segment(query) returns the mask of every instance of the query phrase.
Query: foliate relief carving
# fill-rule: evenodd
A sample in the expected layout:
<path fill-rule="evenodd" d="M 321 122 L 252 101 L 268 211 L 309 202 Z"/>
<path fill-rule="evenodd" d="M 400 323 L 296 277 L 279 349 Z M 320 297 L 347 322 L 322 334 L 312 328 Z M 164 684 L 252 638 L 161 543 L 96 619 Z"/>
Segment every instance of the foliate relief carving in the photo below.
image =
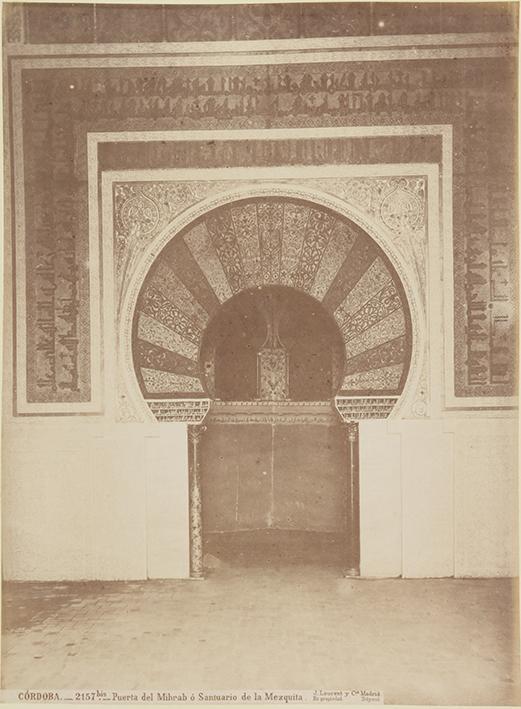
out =
<path fill-rule="evenodd" d="M 375 244 L 369 239 L 358 236 L 353 246 L 350 250 L 347 257 L 339 269 L 330 287 L 326 293 L 322 301 L 325 307 L 331 311 L 334 312 L 350 292 L 356 285 L 377 257 L 379 253 Z"/>
<path fill-rule="evenodd" d="M 212 194 L 228 188 L 229 182 L 148 182 L 118 183 L 114 184 L 115 273 L 118 295 L 121 295 L 123 284 L 148 243 L 169 223 L 184 210 Z"/>
<path fill-rule="evenodd" d="M 146 195 L 136 185 L 127 183 L 114 185 L 114 213 L 115 247 L 114 259 L 115 263 L 115 275 L 117 283 L 124 281 L 136 259 L 137 248 L 146 237 L 152 235 L 161 222 L 161 213 L 158 203 Z"/>
<path fill-rule="evenodd" d="M 309 290 L 313 282 L 317 270 L 322 258 L 325 249 L 330 239 L 336 220 L 332 215 L 324 212 L 312 209 L 310 214 L 303 245 L 296 286 L 305 290 Z"/>
<path fill-rule="evenodd" d="M 177 307 L 158 290 L 155 288 L 147 286 L 142 296 L 141 303 L 141 312 L 145 315 L 157 321 L 167 328 L 177 333 L 193 343 L 199 344 L 202 328 L 196 326 L 185 313 L 188 308 L 186 306 L 182 311 Z"/>
<path fill-rule="evenodd" d="M 220 260 L 233 293 L 237 293 L 243 288 L 242 267 L 242 262 L 230 212 L 226 210 L 212 213 L 206 220 L 206 225 L 216 252 Z"/>
<path fill-rule="evenodd" d="M 256 204 L 252 203 L 242 207 L 232 207 L 230 211 L 234 225 L 243 266 L 245 283 L 247 287 L 253 287 L 262 283 L 261 258 L 258 232 L 257 211 Z"/>
<path fill-rule="evenodd" d="M 380 257 L 377 257 L 355 285 L 349 292 L 334 312 L 334 317 L 342 330 L 346 323 L 387 284 L 391 283 L 391 276 L 388 269 Z"/>
<path fill-rule="evenodd" d="M 195 362 L 198 358 L 198 345 L 184 336 L 153 318 L 145 314 L 141 313 L 139 317 L 137 329 L 137 334 L 140 339 L 155 345 L 169 351 L 175 352 Z"/>
<path fill-rule="evenodd" d="M 393 233 L 401 234 L 405 231 L 418 231 L 422 229 L 424 224 L 426 189 L 426 179 L 422 176 L 407 177 L 360 177 L 343 179 L 335 178 L 325 178 L 307 181 L 313 183 L 323 191 L 333 194 L 356 206 L 362 212 L 381 221 Z"/>
<path fill-rule="evenodd" d="M 335 225 L 330 239 L 325 248 L 318 266 L 313 284 L 309 293 L 321 301 L 329 289 L 356 240 L 356 232 L 349 224 L 338 221 Z"/>
<path fill-rule="evenodd" d="M 289 394 L 289 354 L 285 348 L 264 348 L 259 351 L 258 356 L 258 396 L 260 400 L 267 401 L 280 401 L 288 398 Z"/>
<path fill-rule="evenodd" d="M 347 375 L 343 380 L 341 386 L 342 390 L 360 391 L 385 390 L 394 390 L 399 387 L 404 365 L 402 363 Z"/>
<path fill-rule="evenodd" d="M 329 224 L 328 215 L 299 204 L 265 203 L 257 207 L 240 205 L 231 209 L 231 216 L 224 211 L 221 217 L 227 219 L 227 224 L 206 222 L 214 238 L 209 240 L 221 267 L 226 273 L 227 287 L 236 293 L 241 287 L 278 282 L 287 285 L 301 285 L 294 282 L 295 277 L 304 282 L 301 286 L 323 296 L 338 264 L 332 245 L 341 242 L 341 251 L 349 251 L 353 238 L 341 222 Z M 206 198 L 245 185 L 234 181 L 119 183 L 114 188 L 116 243 L 116 278 L 121 282 L 147 243 L 182 211 Z M 300 185 L 314 187 L 345 200 L 384 225 L 395 238 L 397 246 L 408 260 L 413 262 L 420 278 L 420 283 L 424 285 L 425 195 L 425 177 L 368 177 L 346 179 L 330 178 L 297 180 Z M 190 242 L 188 246 L 192 251 L 195 246 Z"/>
<path fill-rule="evenodd" d="M 177 393 L 203 393 L 203 389 L 199 377 L 194 377 L 187 375 L 142 367 L 140 371 L 146 390 L 149 394 L 162 395 L 171 395 Z"/>
<path fill-rule="evenodd" d="M 261 258 L 261 263 L 263 279 L 265 284 L 278 283 L 280 278 L 280 273 L 281 255 L 283 235 L 283 224 L 284 204 L 267 202 L 258 205 L 257 209 L 259 230 L 259 238 Z"/>
<path fill-rule="evenodd" d="M 333 215 L 329 208 L 276 194 L 244 199 L 211 209 L 168 245 L 152 267 L 138 301 L 139 315 L 135 337 L 156 348 L 140 367 L 147 394 L 191 396 L 190 392 L 201 393 L 200 382 L 188 365 L 197 361 L 201 336 L 209 317 L 207 301 L 203 306 L 193 288 L 193 279 L 203 274 L 215 300 L 222 302 L 257 281 L 291 285 L 312 291 L 334 315 L 344 334 L 346 362 L 344 377 L 376 368 L 385 368 L 406 361 L 405 341 L 393 348 L 397 338 L 406 332 L 408 326 L 403 311 L 402 297 L 395 287 L 394 278 L 375 241 L 349 219 Z M 287 384 L 273 388 L 274 382 L 264 379 L 262 399 L 288 396 Z M 188 249 L 194 259 L 186 261 L 186 271 L 172 270 Z M 171 183 L 153 183 L 157 190 L 171 188 Z M 160 349 L 169 353 L 167 361 Z"/>
<path fill-rule="evenodd" d="M 421 294 L 424 306 L 426 302 L 426 246 L 425 209 L 426 187 L 424 178 L 394 178 L 380 205 L 380 214 L 382 221 L 394 235 L 394 243 L 404 258 L 412 264 L 418 282 L 421 286 Z"/>
<path fill-rule="evenodd" d="M 131 196 L 127 197 L 123 203 L 120 212 L 121 222 L 126 231 L 129 232 L 134 229 L 144 236 L 148 235 L 154 231 L 158 225 L 161 218 L 161 214 L 158 204 L 148 196 L 141 191 Z"/>
<path fill-rule="evenodd" d="M 380 197 L 383 181 L 379 180 L 377 184 L 375 180 L 371 180 L 360 178 L 356 178 L 347 181 L 345 188 L 341 190 L 343 198 L 357 205 L 360 209 L 368 214 L 375 213 Z"/>
<path fill-rule="evenodd" d="M 165 349 L 147 341 L 137 338 L 135 342 L 134 353 L 134 361 L 135 365 L 149 369 L 153 369 L 174 372 L 195 377 L 199 377 L 199 369 L 198 362 L 189 359 L 176 352 Z"/>
<path fill-rule="evenodd" d="M 372 351 L 379 346 L 388 343 L 394 338 L 405 334 L 406 324 L 403 310 L 399 309 L 392 312 L 386 317 L 365 330 L 360 334 L 345 342 L 345 350 L 346 356 L 349 360 L 361 353 Z"/>
<path fill-rule="evenodd" d="M 183 210 L 203 199 L 212 192 L 223 188 L 226 183 L 215 182 L 133 182 L 131 183 L 116 183 L 114 187 L 114 206 L 116 218 L 116 229 L 123 239 L 132 233 L 139 237 L 149 235 L 168 223 Z"/>
<path fill-rule="evenodd" d="M 391 281 L 369 300 L 357 311 L 345 320 L 342 326 L 342 331 L 344 339 L 348 341 L 359 335 L 370 327 L 381 321 L 393 312 L 399 309 L 401 305 L 401 301 L 400 296 L 394 283 Z"/>
<path fill-rule="evenodd" d="M 202 398 L 191 399 L 187 398 L 181 399 L 148 399 L 144 401 L 158 422 L 184 422 L 197 424 L 203 421 L 210 408 L 210 399 Z M 120 372 L 117 383 L 118 403 L 116 416 L 118 423 L 142 422 L 144 418 L 143 412 L 132 403 L 127 394 L 127 387 Z"/>
<path fill-rule="evenodd" d="M 426 205 L 426 178 L 422 176 L 411 177 L 363 178 L 354 178 L 345 180 L 333 179 L 323 179 L 314 181 L 317 187 L 343 199 L 384 226 L 391 234 L 396 247 L 407 262 L 413 266 L 421 291 L 422 298 L 425 304 L 426 274 L 425 268 L 426 250 L 426 225 L 425 221 Z"/>
<path fill-rule="evenodd" d="M 426 226 L 425 218 L 426 210 L 426 178 L 420 176 L 408 177 L 390 178 L 380 194 L 381 200 L 376 208 L 376 215 L 394 236 L 394 244 L 401 254 L 414 268 L 417 280 L 421 287 L 421 294 L 424 306 L 426 301 Z"/>
<path fill-rule="evenodd" d="M 204 223 L 197 224 L 184 235 L 183 239 L 186 245 L 205 276 L 217 299 L 221 303 L 225 301 L 233 295 L 232 291 L 222 264 L 217 254 L 206 226 Z"/>
<path fill-rule="evenodd" d="M 236 39 L 257 39 L 299 37 L 299 12 L 295 6 L 256 4 L 243 4 L 234 8 L 236 35 Z"/>
<path fill-rule="evenodd" d="M 140 189 L 145 195 L 154 200 L 160 206 L 162 215 L 168 222 L 186 208 L 206 197 L 212 189 L 214 185 L 203 182 L 169 182 L 167 183 L 156 182 L 152 183 L 140 183 Z"/>
<path fill-rule="evenodd" d="M 417 231 L 423 225 L 424 217 L 425 183 L 423 178 L 395 178 L 390 181 L 390 188 L 385 194 L 380 204 L 379 210 L 382 221 L 393 233 L 400 235 L 404 233 Z"/>
<path fill-rule="evenodd" d="M 172 269 L 170 264 L 163 264 L 162 262 L 154 272 L 150 282 L 156 292 L 164 292 L 166 296 L 177 309 L 183 312 L 190 321 L 200 330 L 204 330 L 208 324 L 210 317 L 206 309 L 200 304 L 195 296 L 175 273 Z"/>
<path fill-rule="evenodd" d="M 294 286 L 299 264 L 306 229 L 311 209 L 307 206 L 298 204 L 288 203 L 284 207 L 284 214 L 283 233 L 286 235 L 282 242 L 281 259 L 281 269 L 280 273 L 282 285 Z"/>
<path fill-rule="evenodd" d="M 203 434 L 207 430 L 206 426 L 190 425 L 188 428 L 188 440 L 191 445 L 198 446 L 201 441 Z"/>
<path fill-rule="evenodd" d="M 396 364 L 403 364 L 406 354 L 407 345 L 405 335 L 395 337 L 395 338 L 369 350 L 363 352 L 351 358 L 346 361 L 344 370 L 346 375 L 362 372 L 389 366 Z"/>

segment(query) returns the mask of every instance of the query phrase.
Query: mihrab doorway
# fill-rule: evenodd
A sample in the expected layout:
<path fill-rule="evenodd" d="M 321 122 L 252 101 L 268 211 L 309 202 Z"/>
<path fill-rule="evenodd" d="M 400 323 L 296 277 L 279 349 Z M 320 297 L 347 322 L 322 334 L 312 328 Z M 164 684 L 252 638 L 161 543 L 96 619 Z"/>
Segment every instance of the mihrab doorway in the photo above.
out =
<path fill-rule="evenodd" d="M 331 402 L 340 385 L 344 362 L 342 337 L 334 320 L 314 298 L 291 288 L 269 286 L 245 291 L 227 302 L 207 328 L 201 352 L 207 388 L 215 399 L 201 442 L 201 465 L 203 512 L 203 534 L 206 564 L 282 567 L 298 564 L 309 564 L 343 568 L 348 564 L 346 538 L 349 533 L 348 481 L 350 468 L 350 449 L 345 430 L 334 410 Z"/>
<path fill-rule="evenodd" d="M 359 574 L 358 419 L 386 417 L 404 390 L 411 363 L 413 332 L 410 308 L 402 280 L 382 246 L 358 223 L 327 205 L 298 196 L 262 194 L 225 202 L 206 211 L 170 237 L 158 254 L 143 280 L 134 311 L 132 338 L 133 365 L 142 396 L 153 411 L 180 400 L 196 408 L 200 398 L 211 402 L 203 427 L 194 423 L 188 430 L 190 463 L 190 565 L 193 578 L 202 577 L 204 547 L 241 562 L 258 558 L 261 564 L 304 557 L 322 561 L 333 557 L 349 576 Z M 344 407 L 341 415 L 336 415 L 336 394 Z"/>

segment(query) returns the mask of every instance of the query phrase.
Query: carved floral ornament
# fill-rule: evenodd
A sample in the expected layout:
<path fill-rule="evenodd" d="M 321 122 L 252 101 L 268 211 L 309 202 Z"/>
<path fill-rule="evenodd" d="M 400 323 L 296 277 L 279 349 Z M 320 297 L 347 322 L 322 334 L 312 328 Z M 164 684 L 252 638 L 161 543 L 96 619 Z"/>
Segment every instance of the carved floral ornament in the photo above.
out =
<path fill-rule="evenodd" d="M 422 176 L 388 177 L 310 178 L 285 180 L 291 187 L 291 193 L 300 191 L 299 187 L 325 197 L 330 195 L 355 209 L 362 219 L 357 220 L 362 224 L 364 214 L 381 230 L 386 230 L 393 239 L 401 256 L 416 272 L 421 299 L 425 303 L 426 280 L 425 263 L 426 241 L 425 209 L 426 191 L 426 178 Z M 221 180 L 116 183 L 114 187 L 115 269 L 118 302 L 122 302 L 129 273 L 140 259 L 150 243 L 158 239 L 163 231 L 181 215 L 205 202 L 218 201 L 220 195 L 245 190 L 245 181 Z M 245 192 L 257 192 L 257 185 Z M 280 192 L 285 193 L 283 183 Z M 280 191 L 275 188 L 274 195 Z"/>
<path fill-rule="evenodd" d="M 424 216 L 424 181 L 416 179 L 412 182 L 414 188 L 410 188 L 411 181 L 404 178 L 393 180 L 390 190 L 386 192 L 379 206 L 380 215 L 383 222 L 394 234 L 401 234 L 405 232 L 414 232 L 423 226 Z"/>
<path fill-rule="evenodd" d="M 123 228 L 128 234 L 135 230 L 141 235 L 145 236 L 155 231 L 160 221 L 161 216 L 159 206 L 156 201 L 152 199 L 142 192 L 138 192 L 124 201 L 120 211 L 120 217 Z"/>
<path fill-rule="evenodd" d="M 313 202 L 271 195 L 239 200 L 205 213 L 179 232 L 158 255 L 139 292 L 134 320 L 133 357 L 142 393 L 159 420 L 180 420 L 184 413 L 159 411 L 157 401 L 169 399 L 201 400 L 205 394 L 197 357 L 202 333 L 222 302 L 246 288 L 272 284 L 293 287 L 312 295 L 333 315 L 344 339 L 346 364 L 340 395 L 354 393 L 398 396 L 404 387 L 411 356 L 412 335 L 409 308 L 400 278 L 382 250 L 357 224 Z M 135 184 L 116 187 L 116 234 L 120 265 L 144 248 L 153 218 L 162 226 L 170 220 L 172 210 L 217 187 L 213 184 L 183 186 L 179 191 L 171 183 Z M 394 228 L 423 229 L 422 198 L 408 196 L 411 184 L 380 179 L 376 193 L 388 198 L 384 211 Z M 370 178 L 351 180 L 352 194 L 365 195 L 366 210 L 375 212 L 375 188 Z M 138 215 L 132 233 L 128 226 L 131 213 Z M 420 178 L 412 186 L 421 193 L 425 185 Z M 373 414 L 382 417 L 382 409 L 372 407 Z M 396 195 L 395 207 L 391 209 L 392 194 Z M 155 198 L 157 210 L 148 205 Z"/>

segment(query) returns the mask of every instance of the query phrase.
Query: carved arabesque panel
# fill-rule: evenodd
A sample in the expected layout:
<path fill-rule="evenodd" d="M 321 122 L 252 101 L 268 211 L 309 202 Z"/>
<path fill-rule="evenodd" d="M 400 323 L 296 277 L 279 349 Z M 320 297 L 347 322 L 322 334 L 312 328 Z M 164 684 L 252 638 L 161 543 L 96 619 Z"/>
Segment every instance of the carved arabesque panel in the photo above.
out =
<path fill-rule="evenodd" d="M 339 285 L 339 271 L 349 252 L 359 251 L 360 235 L 348 222 L 336 219 L 328 212 L 294 200 L 274 196 L 270 198 L 236 202 L 219 217 L 200 220 L 176 239 L 182 238 L 213 296 L 222 302 L 239 290 L 268 282 L 297 287 L 324 301 L 341 325 L 350 352 L 342 387 L 360 387 L 362 391 L 389 389 L 396 392 L 403 384 L 403 360 L 410 345 L 409 335 L 391 358 L 386 354 L 394 334 L 395 339 L 406 333 L 408 319 L 397 318 L 402 324 L 398 329 L 393 325 L 402 306 L 396 283 L 384 263 L 382 278 L 369 278 L 368 267 L 373 268 L 378 257 L 369 250 L 360 265 L 361 271 L 347 295 L 350 303 L 343 302 L 346 285 Z M 426 180 L 421 177 L 389 177 L 301 179 L 288 181 L 292 188 L 312 186 L 341 199 L 368 217 L 386 233 L 416 281 L 424 305 L 426 286 L 425 260 L 426 246 L 425 208 Z M 124 295 L 125 283 L 148 246 L 179 212 L 198 204 L 204 199 L 244 188 L 244 182 L 221 181 L 217 182 L 191 182 L 117 183 L 114 190 L 115 224 L 115 272 L 119 303 Z M 193 291 L 185 287 L 193 302 L 189 318 L 195 333 L 211 315 L 193 295 Z M 413 410 L 413 415 L 426 416 L 428 395 L 424 376 L 420 403 Z M 367 347 L 370 357 L 360 370 L 361 354 Z M 189 384 L 181 394 L 200 390 L 195 382 Z M 199 309 L 199 323 L 195 324 L 193 309 Z M 170 289 L 166 301 L 175 300 L 175 293 Z M 179 323 L 187 317 L 185 308 Z M 157 269 L 152 277 L 157 282 Z M 377 327 L 371 336 L 370 327 Z"/>

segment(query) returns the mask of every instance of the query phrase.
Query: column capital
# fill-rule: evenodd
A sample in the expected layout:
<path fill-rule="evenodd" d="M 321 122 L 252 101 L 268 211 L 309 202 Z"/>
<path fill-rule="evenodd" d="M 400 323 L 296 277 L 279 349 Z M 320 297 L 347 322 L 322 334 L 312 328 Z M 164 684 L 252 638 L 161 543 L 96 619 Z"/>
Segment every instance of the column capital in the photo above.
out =
<path fill-rule="evenodd" d="M 207 427 L 201 424 L 188 424 L 188 433 L 189 441 L 197 446 L 200 440 L 202 435 Z"/>
<path fill-rule="evenodd" d="M 348 436 L 348 440 L 353 443 L 356 443 L 358 439 L 358 422 L 350 421 L 345 424 L 347 430 Z"/>

